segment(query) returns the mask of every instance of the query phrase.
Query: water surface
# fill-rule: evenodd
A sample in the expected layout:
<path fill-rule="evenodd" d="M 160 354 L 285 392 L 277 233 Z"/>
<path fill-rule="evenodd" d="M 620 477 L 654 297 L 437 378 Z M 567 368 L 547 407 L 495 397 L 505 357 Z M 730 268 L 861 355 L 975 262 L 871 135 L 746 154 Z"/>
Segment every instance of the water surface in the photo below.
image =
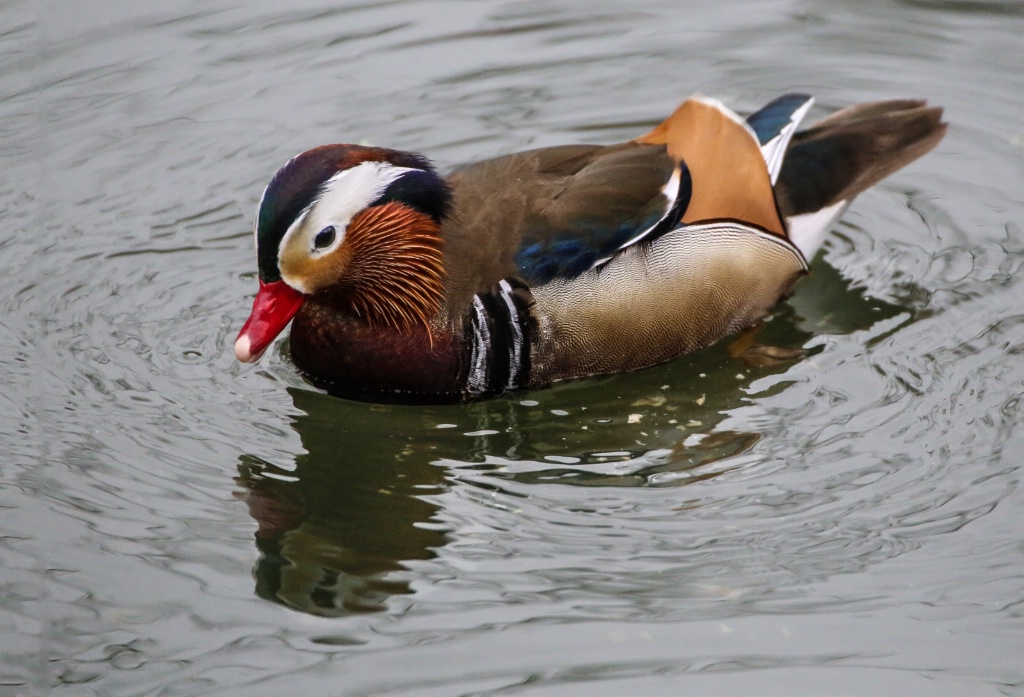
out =
<path fill-rule="evenodd" d="M 58 3 L 30 0 L 0 4 L 0 191 L 4 214 L 0 308 L 0 429 L 8 458 L 0 473 L 1 695 L 682 695 L 1024 695 L 1024 495 L 1021 490 L 1024 319 L 1020 309 L 1024 230 L 1024 12 L 1015 1 L 734 2 L 725 5 L 661 0 L 586 3 L 480 0 L 351 3 L 249 2 Z M 293 153 L 325 142 L 364 142 L 425 152 L 442 167 L 537 145 L 621 140 L 645 131 L 693 91 L 716 95 L 743 113 L 793 89 L 818 95 L 814 118 L 860 100 L 909 96 L 945 105 L 952 129 L 937 150 L 858 199 L 837 227 L 808 277 L 766 324 L 757 341 L 805 352 L 801 359 L 754 367 L 730 356 L 728 342 L 654 369 L 457 407 L 383 407 L 327 398 L 297 376 L 282 345 L 255 367 L 237 365 L 230 346 L 256 290 L 251 215 L 268 176 Z"/>

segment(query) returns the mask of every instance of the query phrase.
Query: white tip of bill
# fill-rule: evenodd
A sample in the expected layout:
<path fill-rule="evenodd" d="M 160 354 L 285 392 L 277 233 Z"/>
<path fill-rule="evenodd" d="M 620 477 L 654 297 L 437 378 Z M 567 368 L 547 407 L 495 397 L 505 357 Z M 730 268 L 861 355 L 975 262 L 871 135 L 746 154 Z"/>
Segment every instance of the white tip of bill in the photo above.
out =
<path fill-rule="evenodd" d="M 251 341 L 249 335 L 243 334 L 236 339 L 234 347 L 236 357 L 240 362 L 247 363 L 256 362 L 262 353 L 255 355 L 251 352 Z"/>

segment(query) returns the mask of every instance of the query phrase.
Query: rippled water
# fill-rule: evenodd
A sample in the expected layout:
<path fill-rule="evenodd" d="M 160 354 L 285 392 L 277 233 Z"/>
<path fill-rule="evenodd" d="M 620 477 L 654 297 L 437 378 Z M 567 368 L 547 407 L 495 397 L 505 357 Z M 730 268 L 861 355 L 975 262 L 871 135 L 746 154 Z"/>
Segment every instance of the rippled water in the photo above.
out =
<path fill-rule="evenodd" d="M 1014 0 L 815 2 L 402 2 L 249 2 L 0 3 L 1 288 L 0 299 L 0 431 L 8 456 L 0 474 L 0 695 L 732 695 L 1024 695 L 1024 494 L 1021 490 L 1024 215 L 1024 5 Z M 864 99 L 915 96 L 946 106 L 951 132 L 937 150 L 860 198 L 833 234 L 813 271 L 756 340 L 806 351 L 804 359 L 757 367 L 730 357 L 727 343 L 658 368 L 460 407 L 379 407 L 323 397 L 298 378 L 281 349 L 255 367 L 239 367 L 229 347 L 256 291 L 250 217 L 266 179 L 289 156 L 312 145 L 343 140 L 425 151 L 443 166 L 530 146 L 625 139 L 644 131 L 691 91 L 716 95 L 743 112 L 792 89 L 816 93 L 821 113 Z"/>

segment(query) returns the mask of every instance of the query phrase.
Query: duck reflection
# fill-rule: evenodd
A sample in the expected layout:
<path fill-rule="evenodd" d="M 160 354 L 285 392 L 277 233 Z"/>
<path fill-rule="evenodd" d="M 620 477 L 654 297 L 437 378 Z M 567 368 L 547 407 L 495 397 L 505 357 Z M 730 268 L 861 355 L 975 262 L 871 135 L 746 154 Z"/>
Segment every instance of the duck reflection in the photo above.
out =
<path fill-rule="evenodd" d="M 732 411 L 750 401 L 746 389 L 753 379 L 785 371 L 798 359 L 762 360 L 779 353 L 757 353 L 758 361 L 746 362 L 717 346 L 659 367 L 632 374 L 572 382 L 549 389 L 469 405 L 430 407 L 383 407 L 351 402 L 303 389 L 289 390 L 299 414 L 291 420 L 306 452 L 295 457 L 294 468 L 284 468 L 251 455 L 240 457 L 238 482 L 257 526 L 256 542 L 261 555 L 254 570 L 258 596 L 321 617 L 381 611 L 392 596 L 411 593 L 409 566 L 418 560 L 430 560 L 447 541 L 440 501 L 449 487 L 469 486 L 528 495 L 530 487 L 551 483 L 589 487 L 682 486 L 727 472 L 760 437 L 758 433 L 723 430 L 717 427 Z M 862 295 L 828 265 L 818 261 L 797 292 L 753 338 L 753 342 L 783 349 L 800 349 L 814 335 L 850 333 L 904 313 L 911 322 L 913 311 Z"/>
<path fill-rule="evenodd" d="M 254 571 L 258 596 L 316 615 L 333 616 L 382 610 L 389 596 L 410 593 L 408 581 L 402 577 L 403 562 L 433 558 L 435 549 L 445 543 L 445 533 L 432 519 L 438 508 L 427 499 L 444 485 L 444 469 L 429 463 L 435 456 L 418 451 L 402 432 L 381 433 L 377 424 L 381 415 L 372 407 L 353 404 L 308 391 L 292 389 L 294 403 L 304 414 L 293 417 L 293 426 L 300 435 L 305 453 L 295 457 L 294 469 L 287 470 L 252 456 L 240 458 L 238 482 L 245 488 L 242 495 L 259 527 L 255 538 L 261 556 Z"/>

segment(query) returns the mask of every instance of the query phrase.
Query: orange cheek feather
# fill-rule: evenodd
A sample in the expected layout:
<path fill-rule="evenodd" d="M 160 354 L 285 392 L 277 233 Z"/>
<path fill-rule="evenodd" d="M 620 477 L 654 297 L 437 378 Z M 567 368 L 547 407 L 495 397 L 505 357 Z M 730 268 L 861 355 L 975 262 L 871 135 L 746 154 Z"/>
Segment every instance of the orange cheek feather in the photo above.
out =
<path fill-rule="evenodd" d="M 290 287 L 283 280 L 265 284 L 261 279 L 259 291 L 254 301 L 251 314 L 239 333 L 235 343 L 235 354 L 239 361 L 249 363 L 257 361 L 269 345 L 284 329 L 301 307 L 305 299 L 304 295 Z"/>

